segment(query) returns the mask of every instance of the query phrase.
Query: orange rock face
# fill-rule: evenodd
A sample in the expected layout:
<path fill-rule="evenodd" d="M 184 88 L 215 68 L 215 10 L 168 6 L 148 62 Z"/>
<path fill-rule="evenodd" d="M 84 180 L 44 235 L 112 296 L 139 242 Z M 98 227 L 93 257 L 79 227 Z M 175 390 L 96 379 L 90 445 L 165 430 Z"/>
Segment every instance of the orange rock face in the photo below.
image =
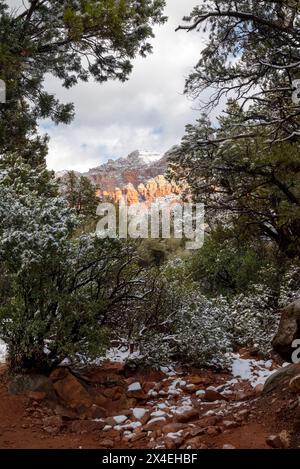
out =
<path fill-rule="evenodd" d="M 151 179 L 146 184 L 140 183 L 136 188 L 133 183 L 129 183 L 121 189 L 117 187 L 113 190 L 105 191 L 98 190 L 96 194 L 100 197 L 114 200 L 116 202 L 123 202 L 130 206 L 139 203 L 147 203 L 151 204 L 155 199 L 168 196 L 172 194 L 181 194 L 181 189 L 174 183 L 169 183 L 163 175 L 159 175 Z"/>

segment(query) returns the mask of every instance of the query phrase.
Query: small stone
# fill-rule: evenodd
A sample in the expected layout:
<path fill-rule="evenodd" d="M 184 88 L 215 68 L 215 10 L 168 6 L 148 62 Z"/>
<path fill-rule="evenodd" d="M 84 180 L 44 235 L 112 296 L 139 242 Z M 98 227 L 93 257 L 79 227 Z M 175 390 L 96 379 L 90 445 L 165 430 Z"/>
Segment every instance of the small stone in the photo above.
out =
<path fill-rule="evenodd" d="M 46 392 L 40 391 L 30 391 L 28 395 L 29 399 L 34 401 L 39 402 L 43 401 L 47 396 Z"/>
<path fill-rule="evenodd" d="M 192 420 L 198 419 L 199 415 L 198 411 L 194 410 L 191 410 L 183 413 L 181 413 L 175 414 L 174 416 L 179 423 L 186 423 Z"/>
<path fill-rule="evenodd" d="M 106 449 L 110 449 L 114 448 L 114 442 L 112 440 L 108 439 L 105 439 L 101 441 L 100 444 L 101 447 Z"/>
<path fill-rule="evenodd" d="M 93 432 L 102 430 L 105 426 L 105 422 L 104 421 L 84 420 L 76 420 L 74 421 L 73 421 L 70 428 L 71 432 L 79 434 L 89 433 L 93 433 Z"/>
<path fill-rule="evenodd" d="M 62 418 L 59 416 L 52 416 L 50 417 L 45 417 L 43 420 L 43 429 L 49 433 L 58 433 L 61 429 L 63 425 L 63 423 Z"/>
<path fill-rule="evenodd" d="M 186 425 L 184 425 L 180 423 L 177 423 L 173 422 L 175 423 L 170 423 L 163 426 L 162 428 L 162 432 L 167 434 L 168 433 L 176 433 L 186 428 Z"/>
<path fill-rule="evenodd" d="M 222 449 L 227 450 L 232 450 L 236 449 L 233 445 L 229 444 L 224 444 L 222 448 Z"/>
<path fill-rule="evenodd" d="M 211 426 L 206 429 L 206 434 L 210 436 L 217 436 L 220 432 L 221 431 L 219 427 L 217 427 Z"/>
<path fill-rule="evenodd" d="M 285 449 L 289 448 L 290 444 L 290 437 L 288 432 L 284 430 L 280 433 L 276 435 L 270 435 L 266 440 L 267 443 L 270 447 L 278 449 Z"/>
<path fill-rule="evenodd" d="M 254 389 L 256 395 L 258 395 L 262 394 L 262 393 L 264 389 L 264 385 L 262 384 L 257 384 Z"/>
<path fill-rule="evenodd" d="M 183 439 L 180 437 L 176 438 L 166 438 L 165 441 L 165 445 L 166 449 L 175 449 L 180 447 L 183 443 Z"/>

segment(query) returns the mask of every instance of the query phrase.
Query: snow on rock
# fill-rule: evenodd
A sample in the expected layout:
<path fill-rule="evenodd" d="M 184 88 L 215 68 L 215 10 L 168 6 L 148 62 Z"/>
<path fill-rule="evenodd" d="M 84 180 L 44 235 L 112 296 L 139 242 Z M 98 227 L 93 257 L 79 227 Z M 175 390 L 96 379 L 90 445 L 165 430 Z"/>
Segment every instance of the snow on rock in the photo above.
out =
<path fill-rule="evenodd" d="M 171 384 L 169 387 L 168 392 L 169 395 L 178 395 L 183 392 L 181 391 L 183 390 L 179 389 L 177 389 L 186 385 L 186 381 L 184 381 L 180 379 L 175 379 Z"/>
<path fill-rule="evenodd" d="M 170 377 L 176 376 L 176 372 L 172 366 L 171 365 L 167 367 L 165 366 L 161 366 L 160 369 L 163 373 Z"/>
<path fill-rule="evenodd" d="M 166 436 L 166 438 L 176 439 L 180 437 L 181 437 L 181 436 L 183 432 L 183 430 L 181 430 L 175 433 L 174 432 L 172 433 L 168 433 Z"/>
<path fill-rule="evenodd" d="M 135 382 L 131 384 L 128 387 L 128 391 L 134 392 L 136 391 L 140 391 L 142 388 L 140 383 L 139 382 Z"/>
<path fill-rule="evenodd" d="M 138 420 L 142 419 L 146 413 L 147 411 L 147 409 L 143 408 L 133 408 L 132 410 L 134 417 Z"/>
<path fill-rule="evenodd" d="M 155 411 L 151 413 L 151 417 L 166 417 L 168 414 L 165 412 L 161 410 L 157 410 L 159 411 Z"/>
<path fill-rule="evenodd" d="M 115 420 L 116 424 L 121 424 L 125 422 L 128 418 L 128 417 L 124 415 L 120 415 L 118 416 L 114 416 L 113 419 Z"/>
<path fill-rule="evenodd" d="M 166 418 L 164 417 L 158 417 L 154 418 L 153 417 L 150 421 L 149 419 L 148 425 L 156 422 L 165 422 L 166 420 Z"/>
<path fill-rule="evenodd" d="M 264 384 L 268 377 L 277 370 L 269 370 L 272 366 L 272 361 L 270 360 L 266 361 L 262 360 L 258 361 L 253 359 L 243 359 L 238 354 L 233 356 L 233 360 L 231 370 L 234 377 L 242 380 L 249 381 L 253 388 L 254 387 L 259 384 Z"/>
<path fill-rule="evenodd" d="M 7 349 L 6 345 L 1 339 L 0 342 L 0 363 L 4 363 L 6 361 Z"/>

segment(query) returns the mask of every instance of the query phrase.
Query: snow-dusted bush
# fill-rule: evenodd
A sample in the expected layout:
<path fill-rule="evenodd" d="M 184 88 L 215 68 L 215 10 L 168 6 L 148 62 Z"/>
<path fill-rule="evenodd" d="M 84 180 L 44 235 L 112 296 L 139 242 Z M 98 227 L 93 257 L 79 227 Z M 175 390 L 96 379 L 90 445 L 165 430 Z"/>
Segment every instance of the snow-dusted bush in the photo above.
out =
<path fill-rule="evenodd" d="M 278 323 L 278 317 L 275 312 L 274 297 L 274 293 L 264 285 L 253 285 L 252 293 L 246 295 L 244 294 L 237 295 L 228 302 L 228 315 L 230 322 L 230 329 L 233 344 L 237 346 L 255 346 L 261 353 L 268 354 L 271 348 L 271 341 L 275 334 Z"/>
<path fill-rule="evenodd" d="M 290 264 L 283 277 L 281 284 L 280 291 L 279 306 L 283 308 L 295 300 L 300 298 L 300 261 L 296 261 Z"/>
<path fill-rule="evenodd" d="M 173 361 L 184 363 L 200 367 L 226 368 L 230 361 L 228 354 L 242 346 L 255 346 L 258 351 L 265 354 L 269 353 L 271 346 L 271 342 L 276 330 L 278 318 L 275 313 L 273 293 L 264 286 L 260 285 L 252 286 L 251 293 L 247 294 L 242 294 L 227 298 L 221 295 L 214 298 L 208 298 L 201 293 L 197 284 L 193 284 L 191 291 L 183 297 L 181 288 L 177 292 L 182 294 L 172 315 L 169 310 L 169 321 L 165 330 L 152 328 L 149 332 L 145 327 L 138 341 L 140 356 L 134 358 L 134 363 L 140 362 L 146 364 L 156 365 L 167 364 Z"/>

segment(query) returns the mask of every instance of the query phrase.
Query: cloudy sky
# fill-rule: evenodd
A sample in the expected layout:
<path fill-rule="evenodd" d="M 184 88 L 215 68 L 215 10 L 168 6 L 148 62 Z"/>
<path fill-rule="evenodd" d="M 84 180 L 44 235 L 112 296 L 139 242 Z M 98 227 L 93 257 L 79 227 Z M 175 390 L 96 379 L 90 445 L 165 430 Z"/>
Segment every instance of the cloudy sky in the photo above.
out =
<path fill-rule="evenodd" d="M 137 58 L 134 63 L 134 70 L 127 83 L 111 82 L 100 85 L 93 82 L 79 84 L 71 90 L 64 90 L 58 81 L 47 79 L 46 84 L 47 91 L 53 92 L 64 102 L 74 102 L 76 111 L 75 120 L 68 126 L 63 125 L 55 126 L 46 122 L 41 122 L 41 132 L 47 131 L 51 138 L 48 159 L 48 167 L 55 170 L 68 169 L 85 171 L 104 162 L 109 158 L 124 156 L 136 149 L 164 152 L 181 140 L 186 124 L 195 121 L 200 112 L 195 110 L 195 103 L 191 102 L 183 93 L 185 79 L 197 61 L 204 44 L 204 37 L 198 33 L 174 32 L 183 16 L 188 14 L 195 5 L 199 4 L 198 0 L 167 0 L 166 14 L 169 18 L 168 23 L 155 28 L 156 38 L 152 41 L 154 52 L 145 59 Z"/>

